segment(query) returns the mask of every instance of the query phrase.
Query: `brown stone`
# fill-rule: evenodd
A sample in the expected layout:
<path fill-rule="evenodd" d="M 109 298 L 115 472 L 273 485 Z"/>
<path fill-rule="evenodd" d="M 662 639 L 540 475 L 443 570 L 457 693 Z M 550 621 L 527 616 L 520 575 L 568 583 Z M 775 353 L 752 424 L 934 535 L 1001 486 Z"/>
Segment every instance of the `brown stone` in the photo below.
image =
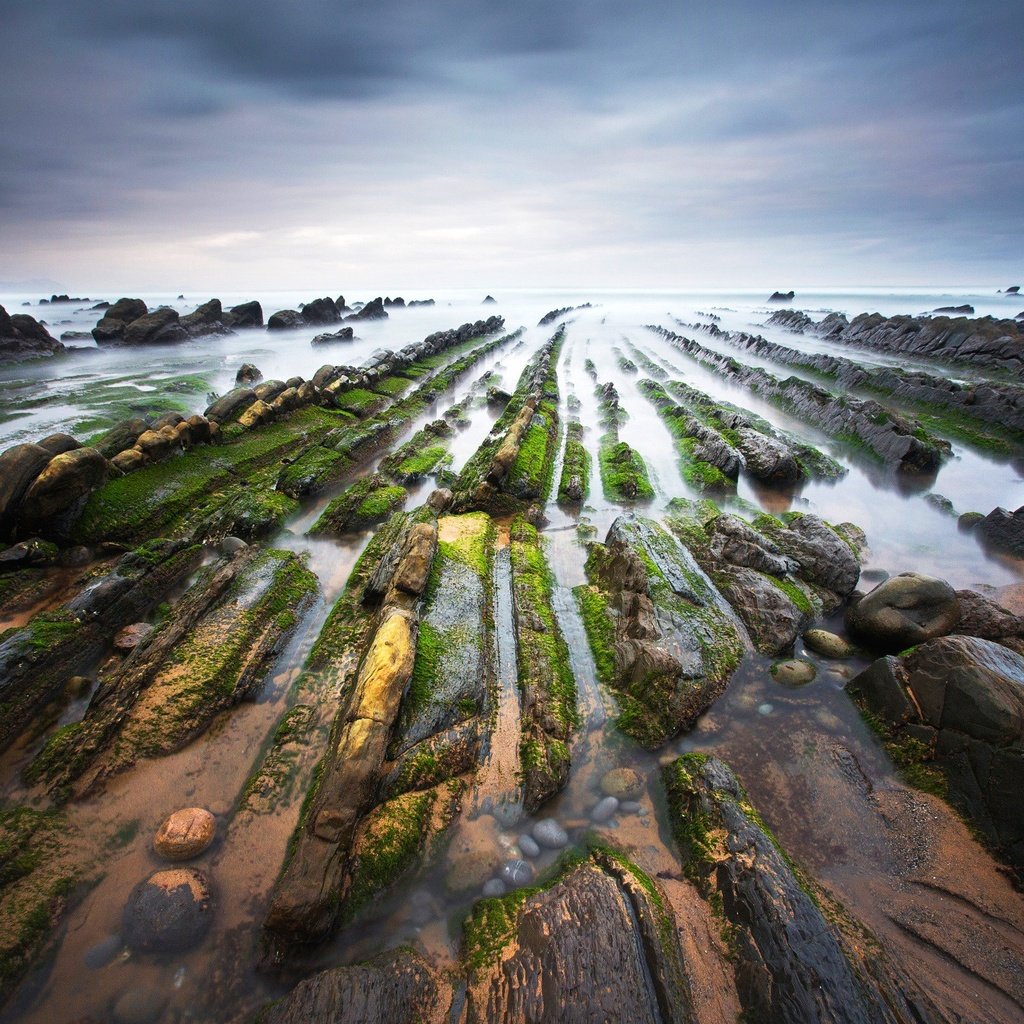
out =
<path fill-rule="evenodd" d="M 114 638 L 114 648 L 119 651 L 127 653 L 133 650 L 148 638 L 152 634 L 154 627 L 148 623 L 140 622 L 125 626 Z"/>
<path fill-rule="evenodd" d="M 170 861 L 184 861 L 197 856 L 206 850 L 213 841 L 216 830 L 216 822 L 214 816 L 208 811 L 202 808 L 186 808 L 173 813 L 163 822 L 154 839 L 154 848 L 158 855 Z"/>

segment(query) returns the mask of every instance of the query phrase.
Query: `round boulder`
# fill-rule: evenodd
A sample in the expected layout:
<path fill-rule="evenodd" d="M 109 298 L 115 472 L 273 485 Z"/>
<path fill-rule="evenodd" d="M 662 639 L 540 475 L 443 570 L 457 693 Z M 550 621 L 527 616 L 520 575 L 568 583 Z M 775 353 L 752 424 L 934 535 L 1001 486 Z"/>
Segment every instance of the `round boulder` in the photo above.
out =
<path fill-rule="evenodd" d="M 176 862 L 190 859 L 199 855 L 207 849 L 213 841 L 216 830 L 216 822 L 214 816 L 208 811 L 202 808 L 193 807 L 179 810 L 170 815 L 161 825 L 154 839 L 154 848 L 157 854 L 165 859 Z"/>
<path fill-rule="evenodd" d="M 622 800 L 635 800 L 643 793 L 645 786 L 645 781 L 642 775 L 634 769 L 625 767 L 610 770 L 603 775 L 600 782 L 601 791 L 607 796 L 612 796 Z"/>
<path fill-rule="evenodd" d="M 801 686 L 813 681 L 816 675 L 816 669 L 810 662 L 800 659 L 791 659 L 773 664 L 771 668 L 772 675 L 776 682 L 786 686 Z"/>
<path fill-rule="evenodd" d="M 825 657 L 839 659 L 851 657 L 856 653 L 856 649 L 840 636 L 823 629 L 813 629 L 803 633 L 803 640 L 807 647 L 814 652 Z"/>
<path fill-rule="evenodd" d="M 132 949 L 144 951 L 177 952 L 192 948 L 205 936 L 212 918 L 212 897 L 208 880 L 202 872 L 191 868 L 176 868 L 156 872 L 137 885 L 130 895 L 123 917 L 125 940 Z"/>
<path fill-rule="evenodd" d="M 946 581 L 914 573 L 902 573 L 885 580 L 848 610 L 845 623 L 851 636 L 874 650 L 893 653 L 954 631 L 961 620 L 961 607 L 955 591 Z"/>
<path fill-rule="evenodd" d="M 540 846 L 550 849 L 559 849 L 565 847 L 569 841 L 567 833 L 555 819 L 549 818 L 537 821 L 532 830 L 532 836 Z"/>

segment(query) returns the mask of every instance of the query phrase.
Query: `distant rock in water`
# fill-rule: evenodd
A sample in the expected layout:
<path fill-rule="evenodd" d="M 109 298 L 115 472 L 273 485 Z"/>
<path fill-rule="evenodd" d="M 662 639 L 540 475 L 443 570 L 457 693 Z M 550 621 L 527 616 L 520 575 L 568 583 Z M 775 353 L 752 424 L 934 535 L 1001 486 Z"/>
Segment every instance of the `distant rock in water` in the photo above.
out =
<path fill-rule="evenodd" d="M 341 316 L 334 299 L 327 297 L 322 297 L 302 306 L 302 317 L 306 323 L 316 325 L 326 325 L 340 321 Z"/>
<path fill-rule="evenodd" d="M 567 314 L 573 311 L 592 308 L 592 304 L 588 302 L 578 306 L 572 306 L 555 309 L 550 311 L 542 317 L 538 323 L 538 326 L 545 326 L 553 323 Z"/>
<path fill-rule="evenodd" d="M 496 304 L 494 297 L 489 294 L 482 300 L 482 304 Z"/>
<path fill-rule="evenodd" d="M 1016 286 L 1011 286 L 1005 289 L 1005 294 L 1019 294 L 1021 286 L 1015 285 Z M 999 293 L 1004 293 L 1001 289 Z"/>
<path fill-rule="evenodd" d="M 28 314 L 17 314 L 9 315 L 4 307 L 0 305 L 0 363 L 4 362 L 55 354 L 66 351 L 65 346 L 49 334 L 44 325 Z"/>
<path fill-rule="evenodd" d="M 266 325 L 269 330 L 277 330 L 294 329 L 305 326 L 305 321 L 302 313 L 296 310 L 290 309 L 286 309 L 275 312 L 268 319 Z"/>
<path fill-rule="evenodd" d="M 385 308 L 405 308 L 406 304 L 405 300 L 400 296 L 394 297 L 396 298 L 385 297 L 383 304 Z"/>
<path fill-rule="evenodd" d="M 231 307 L 224 319 L 226 325 L 232 327 L 262 327 L 264 323 L 262 305 L 254 300 Z"/>
<path fill-rule="evenodd" d="M 263 377 L 262 371 L 252 363 L 244 363 L 239 369 L 236 374 L 236 384 L 241 385 L 260 381 Z"/>
<path fill-rule="evenodd" d="M 382 297 L 378 297 L 365 304 L 358 312 L 345 317 L 345 321 L 357 321 L 373 319 L 384 319 L 388 318 L 388 314 L 384 308 L 384 302 Z"/>
<path fill-rule="evenodd" d="M 977 531 L 986 547 L 1005 552 L 1019 558 L 1024 558 L 1024 505 L 1012 513 L 1001 507 L 993 510 L 977 525 Z"/>
<path fill-rule="evenodd" d="M 791 291 L 785 293 L 777 291 L 773 292 L 767 301 L 770 302 L 777 302 L 781 303 L 794 301 L 795 293 L 792 289 Z"/>
<path fill-rule="evenodd" d="M 431 298 L 432 299 L 416 300 L 410 300 L 407 304 L 407 308 L 418 307 L 429 307 L 435 305 L 435 300 Z"/>
<path fill-rule="evenodd" d="M 45 299 L 38 300 L 40 305 L 47 304 L 56 304 L 79 303 L 91 302 L 91 299 L 83 297 L 72 297 L 65 293 L 60 295 L 53 294 L 49 300 Z"/>
<path fill-rule="evenodd" d="M 311 340 L 310 344 L 314 346 L 339 342 L 350 342 L 354 340 L 354 332 L 352 327 L 344 327 L 333 333 L 329 332 L 317 335 Z"/>
<path fill-rule="evenodd" d="M 973 315 L 975 311 L 974 307 L 970 303 L 957 306 L 947 306 L 935 308 L 932 312 L 942 314 L 956 314 Z"/>

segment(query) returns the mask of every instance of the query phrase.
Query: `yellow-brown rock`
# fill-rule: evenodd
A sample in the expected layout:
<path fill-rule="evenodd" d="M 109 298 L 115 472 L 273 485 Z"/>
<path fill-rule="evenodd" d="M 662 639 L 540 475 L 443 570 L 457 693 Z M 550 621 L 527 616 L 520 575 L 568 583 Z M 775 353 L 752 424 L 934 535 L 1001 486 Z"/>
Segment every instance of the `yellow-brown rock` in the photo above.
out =
<path fill-rule="evenodd" d="M 213 841 L 216 831 L 216 822 L 214 816 L 204 808 L 192 807 L 173 812 L 163 823 L 154 838 L 154 848 L 158 855 L 168 860 L 177 862 L 191 859 L 205 851 Z"/>

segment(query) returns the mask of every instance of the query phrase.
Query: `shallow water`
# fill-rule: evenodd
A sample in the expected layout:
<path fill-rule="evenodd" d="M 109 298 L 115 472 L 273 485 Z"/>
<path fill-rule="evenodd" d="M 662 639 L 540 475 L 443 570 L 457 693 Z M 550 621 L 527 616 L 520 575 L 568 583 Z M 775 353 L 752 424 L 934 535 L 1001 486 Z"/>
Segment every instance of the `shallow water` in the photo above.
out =
<path fill-rule="evenodd" d="M 820 670 L 814 684 L 790 691 L 772 681 L 765 658 L 748 654 L 725 693 L 692 733 L 654 754 L 639 749 L 614 729 L 614 703 L 599 685 L 571 588 L 584 582 L 585 547 L 576 530 L 579 520 L 592 524 L 599 540 L 626 506 L 603 498 L 597 459 L 597 400 L 583 361 L 593 359 L 599 382 L 614 381 L 629 417 L 619 434 L 645 458 L 657 498 L 641 511 L 658 518 L 671 498 L 699 496 L 683 482 L 671 436 L 635 384 L 646 373 L 622 374 L 614 350 L 635 347 L 681 381 L 751 410 L 836 456 L 849 471 L 837 482 L 809 482 L 791 496 L 756 489 L 741 476 L 738 497 L 775 513 L 792 507 L 861 526 L 869 538 L 864 567 L 890 573 L 911 570 L 939 575 L 957 586 L 997 587 L 1024 580 L 1020 562 L 986 555 L 971 535 L 923 499 L 928 489 L 947 496 L 959 512 L 1024 505 L 1021 462 L 1000 461 L 955 442 L 954 457 L 923 490 L 904 487 L 893 476 L 693 362 L 643 326 L 693 320 L 701 310 L 716 312 L 724 329 L 752 330 L 796 347 L 795 336 L 761 330 L 770 310 L 763 294 L 607 293 L 514 292 L 482 307 L 478 297 L 452 291 L 430 308 L 393 310 L 388 321 L 360 324 L 358 342 L 313 349 L 308 340 L 324 327 L 274 335 L 256 330 L 159 349 L 87 351 L 0 370 L 0 448 L 104 415 L 103 389 L 159 395 L 161 379 L 199 377 L 180 396 L 199 412 L 209 391 L 229 391 L 239 364 L 254 361 L 268 377 L 310 376 L 323 361 L 359 363 L 378 347 L 397 348 L 430 333 L 498 312 L 506 317 L 506 330 L 528 326 L 524 339 L 484 359 L 403 434 L 403 439 L 469 395 L 468 426 L 456 430 L 449 447 L 458 472 L 495 422 L 475 383 L 488 369 L 501 373 L 500 387 L 512 392 L 524 364 L 554 329 L 533 326 L 547 309 L 591 300 L 597 308 L 567 315 L 570 323 L 559 369 L 563 421 L 570 391 L 580 400 L 585 444 L 592 457 L 591 493 L 582 510 L 563 509 L 549 499 L 543 536 L 556 584 L 554 610 L 569 647 L 583 723 L 572 745 L 573 768 L 568 786 L 538 816 L 556 818 L 575 843 L 593 831 L 636 850 L 640 865 L 666 864 L 674 858 L 658 825 L 657 765 L 688 749 L 712 750 L 731 762 L 764 816 L 793 854 L 840 894 L 852 910 L 869 917 L 868 852 L 878 841 L 878 822 L 865 819 L 859 832 L 847 832 L 849 815 L 824 816 L 819 801 L 803 803 L 828 743 L 842 742 L 876 786 L 898 788 L 890 763 L 842 691 L 842 684 L 863 662 L 829 663 L 812 655 Z M 304 535 L 330 498 L 351 480 L 306 502 L 272 543 L 307 555 L 323 594 L 251 703 L 242 704 L 186 749 L 117 777 L 102 796 L 71 807 L 70 814 L 86 835 L 104 848 L 105 876 L 69 916 L 49 970 L 33 975 L 2 1019 L 59 1023 L 89 1014 L 105 1020 L 120 993 L 148 986 L 167 997 L 161 1021 L 217 1021 L 247 1014 L 285 988 L 253 970 L 259 928 L 318 750 L 305 752 L 294 790 L 270 816 L 237 816 L 234 803 L 281 717 L 296 697 L 292 688 L 306 654 L 369 535 L 326 541 Z M 506 558 L 498 545 L 495 604 L 498 732 L 490 756 L 451 831 L 447 857 L 400 884 L 313 956 L 308 968 L 355 962 L 379 950 L 409 941 L 441 964 L 457 953 L 460 919 L 481 893 L 478 888 L 452 892 L 448 859 L 471 849 L 492 858 L 495 876 L 506 859 L 523 857 L 536 875 L 557 859 L 557 850 L 524 857 L 518 839 L 534 822 L 521 816 L 508 737 L 514 736 L 518 708 Z M 215 881 L 218 910 L 211 935 L 192 953 L 164 957 L 127 955 L 119 944 L 121 909 L 133 885 L 160 865 L 149 843 L 167 812 L 190 803 L 209 807 L 218 817 L 218 842 L 201 863 Z M 1024 299 L 924 291 L 850 291 L 801 295 L 793 305 L 810 310 L 917 312 L 968 301 L 982 314 L 1014 315 Z M 636 810 L 599 823 L 591 819 L 605 771 L 625 764 L 650 780 Z M 13 801 L 30 796 L 17 777 L 30 751 L 19 747 L 4 755 L 3 797 Z M 222 296 L 226 305 L 258 296 L 267 314 L 316 295 Z M 62 329 L 86 329 L 96 319 L 61 307 Z M 111 962 L 85 967 L 86 955 L 106 941 L 116 950 Z M 410 488 L 409 508 L 421 503 L 433 484 L 430 479 Z M 196 303 L 146 295 L 188 312 Z M 64 709 L 62 720 L 84 713 L 83 701 Z M 826 350 L 816 339 L 799 338 L 799 348 Z M 20 311 L 21 297 L 2 298 L 9 311 Z M 59 310 L 43 306 L 29 311 L 44 317 Z M 322 733 L 332 710 L 325 694 Z M 780 377 L 792 371 L 765 364 Z"/>

